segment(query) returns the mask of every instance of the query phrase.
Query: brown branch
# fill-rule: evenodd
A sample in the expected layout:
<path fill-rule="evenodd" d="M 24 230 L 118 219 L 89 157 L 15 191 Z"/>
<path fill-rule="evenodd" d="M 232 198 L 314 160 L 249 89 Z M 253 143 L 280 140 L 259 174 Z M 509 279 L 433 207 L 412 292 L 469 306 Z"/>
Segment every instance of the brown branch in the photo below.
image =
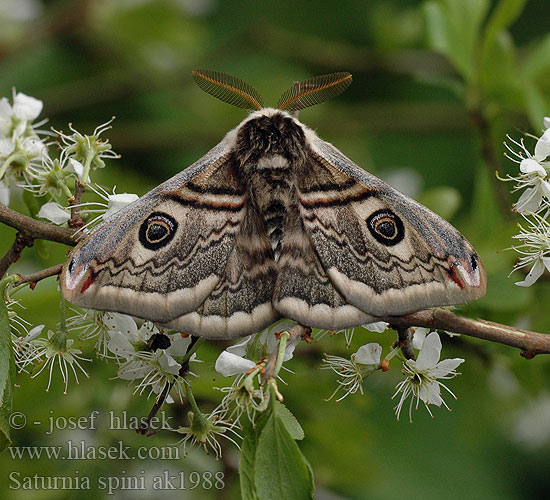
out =
<path fill-rule="evenodd" d="M 4 276 L 10 266 L 14 263 L 19 259 L 24 248 L 28 246 L 33 246 L 34 240 L 31 236 L 26 233 L 18 232 L 16 235 L 14 243 L 12 245 L 5 254 L 0 260 L 0 279 Z"/>
<path fill-rule="evenodd" d="M 448 309 L 438 308 L 421 311 L 398 317 L 381 318 L 386 321 L 395 329 L 401 329 L 413 326 L 418 326 L 458 333 L 515 347 L 522 350 L 522 355 L 527 359 L 531 359 L 537 354 L 550 354 L 550 335 L 516 328 L 483 320 L 475 320 L 457 316 Z"/>
<path fill-rule="evenodd" d="M 32 288 L 33 290 L 37 282 L 48 277 L 58 275 L 61 273 L 62 268 L 63 264 L 57 264 L 57 265 L 44 269 L 35 273 L 30 274 L 26 275 L 20 275 L 16 283 L 19 284 L 30 283 L 31 290 Z"/>
<path fill-rule="evenodd" d="M 5 206 L 0 204 L 0 222 L 10 226 L 26 234 L 33 239 L 42 239 L 61 243 L 72 246 L 76 245 L 79 235 L 74 235 L 76 231 L 60 227 L 54 226 L 48 223 L 36 220 L 12 210 Z"/>
<path fill-rule="evenodd" d="M 69 227 L 79 229 L 84 225 L 81 214 L 81 210 L 80 203 L 81 205 L 82 196 L 85 190 L 85 185 L 77 179 L 75 182 L 75 190 L 74 195 L 69 201 L 69 205 L 71 208 L 71 217 L 68 223 Z"/>

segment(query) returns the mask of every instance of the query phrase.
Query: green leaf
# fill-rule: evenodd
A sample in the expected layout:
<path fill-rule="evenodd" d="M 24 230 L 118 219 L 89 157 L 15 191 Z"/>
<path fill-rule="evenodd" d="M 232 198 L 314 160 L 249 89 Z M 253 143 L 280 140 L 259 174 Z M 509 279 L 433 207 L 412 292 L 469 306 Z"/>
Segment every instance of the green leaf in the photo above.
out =
<path fill-rule="evenodd" d="M 525 81 L 529 81 L 547 71 L 550 66 L 550 57 L 547 55 L 550 54 L 550 34 L 548 34 L 526 54 L 523 55 L 520 72 L 522 77 Z"/>
<path fill-rule="evenodd" d="M 2 451 L 11 444 L 9 420 L 12 410 L 12 402 L 13 384 L 15 373 L 15 369 L 11 344 L 11 335 L 7 308 L 3 298 L 5 286 L 1 286 L 0 291 L 2 298 L 0 301 L 0 451 Z"/>
<path fill-rule="evenodd" d="M 482 49 L 482 61 L 485 61 L 492 51 L 492 47 L 500 34 L 510 26 L 520 15 L 526 3 L 526 0 L 501 0 L 493 10 L 484 30 Z"/>
<path fill-rule="evenodd" d="M 314 490 L 313 475 L 309 464 L 301 452 L 298 446 L 275 411 L 269 418 L 259 437 L 256 453 L 255 466 L 255 483 L 259 500 L 302 500 L 313 498 Z"/>
<path fill-rule="evenodd" d="M 297 419 L 285 405 L 279 401 L 276 401 L 274 410 L 276 415 L 281 421 L 285 427 L 291 437 L 296 440 L 302 440 L 305 435 L 303 430 Z"/>
<path fill-rule="evenodd" d="M 268 410 L 260 415 L 257 419 L 254 426 L 245 418 L 242 419 L 243 423 L 242 426 L 243 440 L 241 446 L 241 450 L 239 467 L 239 471 L 241 491 L 241 496 L 242 500 L 258 500 L 254 478 L 255 469 L 254 468 L 259 437 L 272 411 Z"/>
<path fill-rule="evenodd" d="M 465 80 L 469 81 L 475 73 L 478 47 L 480 36 L 481 25 L 489 8 L 488 0 L 436 0 L 427 2 L 423 6 L 423 11 L 426 23 L 428 42 L 429 46 L 447 56 Z"/>

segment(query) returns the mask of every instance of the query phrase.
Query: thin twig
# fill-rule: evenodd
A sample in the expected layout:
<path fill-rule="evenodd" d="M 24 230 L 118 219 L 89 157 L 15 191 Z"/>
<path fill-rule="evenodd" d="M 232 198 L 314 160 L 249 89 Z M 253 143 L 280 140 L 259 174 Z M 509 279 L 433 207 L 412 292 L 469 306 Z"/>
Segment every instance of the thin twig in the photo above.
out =
<path fill-rule="evenodd" d="M 1 222 L 27 234 L 34 239 L 42 239 L 61 243 L 72 246 L 76 246 L 78 236 L 74 234 L 74 230 L 72 230 L 52 225 L 48 223 L 36 220 L 12 210 L 5 206 L 0 204 L 0 222 Z"/>
<path fill-rule="evenodd" d="M 164 387 L 162 391 L 159 395 L 154 405 L 148 415 L 146 421 L 142 423 L 136 431 L 139 434 L 144 435 L 148 437 L 156 433 L 158 429 L 150 430 L 151 422 L 156 416 L 160 410 L 174 384 L 170 382 L 166 382 Z"/>
<path fill-rule="evenodd" d="M 0 260 L 0 278 L 3 278 L 9 267 L 19 259 L 24 248 L 28 246 L 33 246 L 34 240 L 29 234 L 22 232 L 17 232 L 14 242 L 8 250 Z"/>
<path fill-rule="evenodd" d="M 522 350 L 522 355 L 527 359 L 531 359 L 537 354 L 550 354 L 550 335 L 516 328 L 492 322 L 459 317 L 449 310 L 442 308 L 438 308 L 420 311 L 405 316 L 381 318 L 386 321 L 395 329 L 416 326 L 426 327 L 432 329 L 440 329 L 454 333 L 458 333 L 515 347 Z"/>
<path fill-rule="evenodd" d="M 58 264 L 53 266 L 31 274 L 25 275 L 19 275 L 19 278 L 16 283 L 19 284 L 30 283 L 31 288 L 35 289 L 34 288 L 37 282 L 48 277 L 60 274 L 63 266 L 63 264 Z"/>

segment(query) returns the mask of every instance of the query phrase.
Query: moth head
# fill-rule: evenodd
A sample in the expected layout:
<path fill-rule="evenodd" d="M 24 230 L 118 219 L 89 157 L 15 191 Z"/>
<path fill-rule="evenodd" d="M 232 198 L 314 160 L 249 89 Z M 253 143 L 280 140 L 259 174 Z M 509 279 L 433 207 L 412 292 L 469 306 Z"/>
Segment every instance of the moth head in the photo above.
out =
<path fill-rule="evenodd" d="M 297 112 L 303 109 L 320 103 L 337 96 L 349 87 L 352 81 L 352 74 L 345 72 L 340 72 L 314 77 L 301 82 L 296 82 L 285 92 L 281 96 L 277 105 L 277 109 L 291 112 Z M 237 77 L 213 70 L 193 70 L 193 76 L 198 86 L 204 91 L 225 102 L 244 109 L 255 110 L 260 110 L 264 108 L 263 101 L 258 91 L 250 85 Z"/>

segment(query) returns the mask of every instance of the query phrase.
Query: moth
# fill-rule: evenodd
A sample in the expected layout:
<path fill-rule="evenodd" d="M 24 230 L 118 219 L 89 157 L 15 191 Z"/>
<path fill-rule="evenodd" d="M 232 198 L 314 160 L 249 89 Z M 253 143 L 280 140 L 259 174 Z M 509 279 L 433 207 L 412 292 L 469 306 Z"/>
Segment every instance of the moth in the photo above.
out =
<path fill-rule="evenodd" d="M 306 326 L 333 330 L 359 325 L 436 306 L 459 304 L 484 296 L 486 288 L 486 273 L 478 255 L 462 234 L 440 217 L 362 169 L 296 118 L 298 111 L 341 93 L 352 82 L 350 73 L 334 73 L 295 84 L 281 96 L 277 109 L 265 108 L 257 91 L 240 79 L 211 70 L 194 71 L 194 78 L 202 89 L 228 103 L 253 111 L 219 143 L 192 166 L 166 181 L 101 224 L 75 247 L 61 273 L 60 284 L 64 298 L 81 307 L 127 313 L 179 331 L 208 338 L 230 339 L 257 332 L 284 316 Z"/>

